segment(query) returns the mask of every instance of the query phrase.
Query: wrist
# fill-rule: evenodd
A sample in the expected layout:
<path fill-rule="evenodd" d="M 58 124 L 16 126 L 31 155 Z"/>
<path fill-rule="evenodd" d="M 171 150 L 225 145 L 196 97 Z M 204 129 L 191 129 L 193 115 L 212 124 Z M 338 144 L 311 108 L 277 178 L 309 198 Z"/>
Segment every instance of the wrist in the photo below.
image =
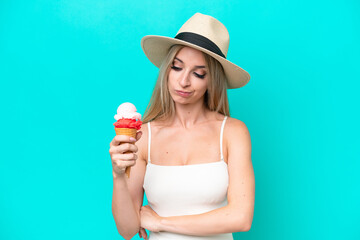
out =
<path fill-rule="evenodd" d="M 125 173 L 126 172 L 122 173 L 117 173 L 114 171 L 112 171 L 113 176 L 113 180 L 120 179 L 124 179 Z"/>
<path fill-rule="evenodd" d="M 158 231 L 168 231 L 169 227 L 169 222 L 167 218 L 165 217 L 160 217 L 158 229 L 160 230 Z"/>

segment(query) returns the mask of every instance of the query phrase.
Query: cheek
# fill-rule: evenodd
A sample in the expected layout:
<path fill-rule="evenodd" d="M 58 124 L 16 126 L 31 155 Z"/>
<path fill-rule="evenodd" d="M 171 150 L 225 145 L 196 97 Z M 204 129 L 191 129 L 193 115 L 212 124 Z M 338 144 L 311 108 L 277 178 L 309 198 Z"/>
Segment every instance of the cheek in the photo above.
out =
<path fill-rule="evenodd" d="M 176 73 L 173 72 L 175 71 L 170 71 L 168 75 L 168 85 L 171 86 L 173 85 L 174 81 L 175 78 L 176 80 Z"/>
<path fill-rule="evenodd" d="M 171 90 L 171 88 L 172 90 L 174 85 L 173 82 L 171 80 L 170 75 L 167 81 L 167 87 L 170 92 Z"/>
<path fill-rule="evenodd" d="M 205 79 L 200 80 L 202 81 L 198 81 L 197 88 L 198 88 L 200 92 L 206 92 L 206 91 L 208 87 L 208 81 Z"/>

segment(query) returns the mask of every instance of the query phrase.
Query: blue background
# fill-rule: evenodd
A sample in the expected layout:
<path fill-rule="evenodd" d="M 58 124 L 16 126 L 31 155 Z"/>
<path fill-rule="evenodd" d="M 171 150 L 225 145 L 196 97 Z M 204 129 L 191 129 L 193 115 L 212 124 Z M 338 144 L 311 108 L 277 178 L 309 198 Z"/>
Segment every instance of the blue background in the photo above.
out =
<path fill-rule="evenodd" d="M 355 0 L 329 1 L 292 0 L 286 1 L 148 1 L 18 0 L 0 0 L 0 90 L 1 114 L 0 204 L 0 239 L 121 239 L 117 232 L 111 211 L 112 181 L 109 144 L 114 136 L 113 119 L 117 106 L 124 101 L 133 102 L 142 114 L 145 110 L 159 70 L 147 60 L 140 46 L 141 36 L 153 34 L 173 37 L 184 22 L 196 12 L 214 16 L 226 25 L 231 35 L 228 59 L 247 70 L 251 76 L 249 84 L 242 88 L 228 91 L 232 116 L 241 120 L 248 126 L 252 141 L 252 157 L 256 180 L 256 197 L 253 223 L 250 232 L 234 233 L 236 239 L 360 239 L 359 175 L 360 165 L 359 143 L 360 31 L 360 2 Z"/>

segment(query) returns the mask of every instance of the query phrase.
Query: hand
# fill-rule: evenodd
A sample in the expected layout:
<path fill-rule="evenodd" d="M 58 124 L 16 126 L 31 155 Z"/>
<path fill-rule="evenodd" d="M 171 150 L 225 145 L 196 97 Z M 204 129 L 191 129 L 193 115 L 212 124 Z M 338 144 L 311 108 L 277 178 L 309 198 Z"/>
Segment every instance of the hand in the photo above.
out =
<path fill-rule="evenodd" d="M 161 227 L 160 229 L 161 223 L 161 219 L 162 219 L 150 206 L 146 205 L 141 207 L 140 211 L 141 227 L 153 232 L 157 232 L 161 231 Z"/>
<path fill-rule="evenodd" d="M 116 135 L 113 139 L 110 144 L 110 149 L 109 151 L 111 158 L 113 169 L 113 173 L 114 177 L 124 175 L 126 168 L 129 167 L 134 166 L 136 163 L 137 155 L 135 154 L 138 150 L 137 146 L 134 143 L 141 138 L 142 133 L 143 132 L 139 131 L 136 136 L 136 139 L 130 137 L 125 135 Z"/>

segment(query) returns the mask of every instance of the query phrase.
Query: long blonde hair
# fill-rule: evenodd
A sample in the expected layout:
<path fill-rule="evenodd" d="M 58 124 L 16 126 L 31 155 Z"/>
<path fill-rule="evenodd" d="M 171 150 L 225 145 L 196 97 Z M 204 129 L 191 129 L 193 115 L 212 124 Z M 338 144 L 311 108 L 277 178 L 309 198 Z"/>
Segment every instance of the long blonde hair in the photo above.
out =
<path fill-rule="evenodd" d="M 168 90 L 168 75 L 171 68 L 170 67 L 177 53 L 185 46 L 181 45 L 173 45 L 169 50 L 168 54 L 159 69 L 158 78 L 149 103 L 146 109 L 143 119 L 143 124 L 157 119 L 160 120 L 171 118 L 175 115 L 175 104 Z M 228 99 L 227 94 L 226 77 L 222 65 L 215 59 L 209 55 L 203 53 L 208 71 L 209 75 L 208 87 L 204 97 L 205 106 L 211 111 L 215 111 L 224 115 L 230 116 Z"/>

